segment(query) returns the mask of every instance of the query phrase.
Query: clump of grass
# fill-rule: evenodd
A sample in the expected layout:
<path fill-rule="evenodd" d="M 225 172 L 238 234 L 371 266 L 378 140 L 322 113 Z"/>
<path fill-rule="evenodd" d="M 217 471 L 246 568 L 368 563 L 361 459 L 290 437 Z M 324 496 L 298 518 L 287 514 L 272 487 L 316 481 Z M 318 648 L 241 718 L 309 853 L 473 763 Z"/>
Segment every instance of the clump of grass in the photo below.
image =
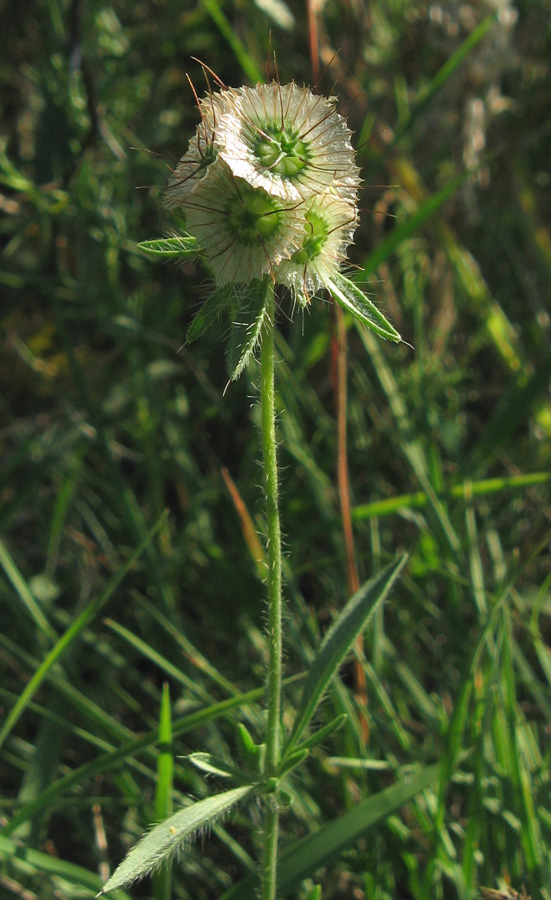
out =
<path fill-rule="evenodd" d="M 259 524 L 257 444 L 251 424 L 255 368 L 222 397 L 226 379 L 221 321 L 199 357 L 180 345 L 197 307 L 198 269 L 148 266 L 135 247 L 158 229 L 158 196 L 134 186 L 165 184 L 165 162 L 127 148 L 143 145 L 175 158 L 194 125 L 181 59 L 199 55 L 212 61 L 226 83 L 257 82 L 270 26 L 285 49 L 281 79 L 311 82 L 301 8 L 287 33 L 253 4 L 233 24 L 215 3 L 189 12 L 170 2 L 161 15 L 150 5 L 87 12 L 83 23 L 53 8 L 40 33 L 14 20 L 3 67 L 3 115 L 11 135 L 1 161 L 4 192 L 3 320 L 7 341 L 2 379 L 2 649 L 8 670 L 2 686 L 6 737 L 2 749 L 2 886 L 7 895 L 94 896 L 111 868 L 154 819 L 162 684 L 171 684 L 174 754 L 173 808 L 212 792 L 213 779 L 180 757 L 201 751 L 229 759 L 238 741 L 228 716 L 236 710 L 252 736 L 262 733 L 260 678 L 266 648 L 254 536 Z M 517 22 L 465 20 L 450 7 L 441 20 L 375 3 L 367 21 L 356 8 L 329 7 L 318 25 L 322 65 L 330 63 L 339 98 L 349 98 L 365 185 L 355 261 L 372 281 L 375 302 L 415 349 L 381 347 L 365 333 L 348 327 L 347 456 L 356 562 L 361 579 L 407 548 L 409 568 L 358 654 L 366 680 L 367 714 L 351 667 L 343 669 L 318 714 L 319 728 L 347 713 L 346 723 L 317 747 L 294 777 L 280 871 L 285 893 L 304 898 L 320 883 L 325 897 L 475 897 L 477 885 L 549 897 L 548 614 L 549 471 L 548 236 L 545 20 L 537 6 L 510 5 Z M 285 722 L 297 705 L 303 678 L 324 632 L 349 593 L 337 478 L 337 441 L 327 308 L 321 304 L 293 323 L 283 321 L 277 339 L 278 397 L 289 610 Z M 204 900 L 246 889 L 258 841 L 256 814 L 238 810 L 208 841 L 209 867 L 200 847 L 190 847 L 173 870 L 172 896 Z M 464 173 L 465 147 L 479 128 L 486 142 L 472 172 Z M 226 466 L 237 492 L 232 500 L 220 472 Z M 401 792 L 416 777 L 418 791 L 409 799 Z M 302 837 L 318 828 L 313 851 Z M 479 65 L 502 42 L 492 65 Z M 480 99 L 483 119 L 470 114 Z"/>

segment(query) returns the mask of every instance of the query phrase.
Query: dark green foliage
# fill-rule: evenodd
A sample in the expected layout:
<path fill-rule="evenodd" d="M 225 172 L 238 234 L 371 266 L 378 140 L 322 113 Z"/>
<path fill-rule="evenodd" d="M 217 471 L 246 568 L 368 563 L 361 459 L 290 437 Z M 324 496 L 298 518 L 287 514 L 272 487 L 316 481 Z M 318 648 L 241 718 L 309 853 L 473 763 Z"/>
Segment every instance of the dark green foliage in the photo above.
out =
<path fill-rule="evenodd" d="M 155 817 L 157 757 L 174 756 L 172 809 L 226 789 L 184 758 L 199 751 L 253 769 L 261 755 L 265 601 L 253 533 L 262 531 L 254 353 L 241 379 L 227 387 L 226 350 L 235 295 L 220 294 L 206 307 L 205 271 L 190 257 L 161 264 L 139 250 L 138 242 L 173 236 L 182 224 L 160 206 L 169 173 L 196 128 L 197 115 L 186 71 L 203 95 L 202 59 L 230 86 L 266 73 L 270 32 L 281 81 L 311 82 L 305 6 L 231 2 L 107 4 L 37 1 L 9 5 L 0 74 L 2 219 L 1 318 L 5 341 L 0 368 L 0 645 L 2 656 L 0 894 L 90 898 Z M 532 898 L 551 900 L 550 760 L 551 698 L 549 571 L 551 438 L 549 285 L 551 278 L 549 2 L 506 2 L 489 25 L 490 3 L 335 3 L 326 4 L 319 24 L 324 92 L 337 94 L 356 134 L 364 186 L 361 223 L 351 255 L 355 281 L 411 346 L 382 342 L 363 329 L 348 328 L 348 455 L 357 561 L 362 583 L 406 551 L 411 558 L 384 609 L 376 612 L 361 658 L 367 681 L 369 744 L 351 665 L 342 668 L 317 711 L 311 731 L 328 727 L 323 742 L 307 741 L 308 759 L 285 780 L 294 800 L 283 818 L 282 872 L 293 898 L 317 897 L 316 881 L 325 900 L 474 899 L 477 885 L 525 887 Z M 287 574 L 285 727 L 288 738 L 312 659 L 349 593 L 337 484 L 337 434 L 331 363 L 332 313 L 325 297 L 294 317 L 281 296 L 278 343 L 279 432 Z M 255 871 L 259 842 L 258 808 L 244 802 L 201 843 L 188 847 L 171 873 L 173 900 L 217 900 Z M 173 746 L 157 748 L 163 682 L 170 683 Z M 394 805 L 376 810 L 364 831 L 353 812 L 393 789 Z M 321 868 L 306 874 L 301 842 L 322 829 L 311 859 Z M 331 830 L 341 816 L 355 839 L 339 845 Z M 161 880 L 127 891 L 134 900 L 165 889 Z M 251 743 L 236 738 L 236 721 L 241 720 Z M 227 490 L 228 470 L 243 506 Z M 400 795 L 412 778 L 424 789 Z M 245 348 L 236 333 L 235 365 Z"/>

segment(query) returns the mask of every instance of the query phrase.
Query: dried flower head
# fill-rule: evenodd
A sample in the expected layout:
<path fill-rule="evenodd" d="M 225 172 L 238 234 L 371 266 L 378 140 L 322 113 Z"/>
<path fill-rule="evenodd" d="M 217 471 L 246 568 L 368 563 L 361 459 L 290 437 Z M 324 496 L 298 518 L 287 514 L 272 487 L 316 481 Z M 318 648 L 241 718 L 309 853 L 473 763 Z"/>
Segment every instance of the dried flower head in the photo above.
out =
<path fill-rule="evenodd" d="M 204 177 L 180 204 L 189 230 L 197 239 L 217 283 L 238 282 L 247 283 L 270 274 L 282 259 L 291 256 L 299 248 L 301 239 L 301 220 L 297 217 L 295 207 L 284 202 L 281 198 L 272 196 L 261 188 L 252 186 L 245 180 L 234 176 L 221 159 L 210 167 L 208 178 Z"/>
<path fill-rule="evenodd" d="M 218 150 L 215 140 L 219 121 L 227 108 L 224 95 L 228 92 L 216 93 L 211 93 L 197 102 L 202 122 L 198 125 L 195 136 L 190 139 L 188 150 L 176 167 L 170 178 L 163 200 L 165 206 L 170 209 L 174 209 L 182 205 L 188 195 L 206 176 L 211 165 L 217 158 Z"/>
<path fill-rule="evenodd" d="M 310 300 L 312 296 L 323 288 L 328 288 L 332 276 L 346 259 L 346 249 L 352 241 L 357 222 L 357 211 L 355 205 L 330 193 L 325 193 L 304 202 L 300 210 L 303 230 L 299 249 L 292 254 L 290 258 L 282 260 L 275 269 L 276 282 L 286 286 L 300 305 L 305 306 Z"/>
<path fill-rule="evenodd" d="M 336 99 L 315 95 L 307 88 L 291 83 L 284 86 L 273 80 L 270 84 L 224 91 L 228 111 L 220 119 L 216 133 L 221 155 L 235 175 L 244 178 L 252 185 L 262 187 L 268 192 L 289 200 L 300 200 L 321 192 L 329 191 L 337 196 L 355 201 L 360 180 L 349 129 L 344 118 L 335 110 Z"/>
<path fill-rule="evenodd" d="M 202 256 L 218 286 L 191 327 L 190 335 L 197 336 L 226 308 L 233 317 L 235 338 L 231 378 L 238 376 L 257 342 L 265 306 L 267 280 L 286 287 L 301 306 L 306 306 L 314 294 L 324 289 L 353 316 L 381 336 L 399 342 L 399 334 L 355 283 L 341 272 L 358 220 L 357 193 L 360 182 L 349 127 L 336 109 L 336 99 L 315 95 L 308 88 L 274 82 L 236 89 L 223 87 L 198 101 L 201 121 L 186 153 L 170 177 L 164 200 L 165 207 L 182 212 L 188 234 L 141 244 L 144 249 L 157 256 Z M 236 309 L 240 310 L 242 321 L 236 319 Z"/>

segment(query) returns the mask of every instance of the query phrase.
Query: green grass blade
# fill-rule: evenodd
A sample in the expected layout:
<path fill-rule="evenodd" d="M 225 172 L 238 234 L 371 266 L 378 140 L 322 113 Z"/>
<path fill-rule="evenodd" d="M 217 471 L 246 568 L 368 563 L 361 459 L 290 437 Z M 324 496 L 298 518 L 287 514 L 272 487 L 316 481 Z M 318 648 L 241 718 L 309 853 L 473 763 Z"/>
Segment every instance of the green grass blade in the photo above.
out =
<path fill-rule="evenodd" d="M 63 634 L 34 674 L 26 686 L 15 705 L 10 712 L 0 732 L 0 748 L 49 672 L 88 624 L 98 613 L 109 600 L 123 579 L 146 548 L 162 525 L 166 517 L 164 512 L 157 522 L 119 570 L 111 579 L 101 595 L 89 604 Z"/>
<path fill-rule="evenodd" d="M 390 234 L 379 242 L 374 250 L 362 263 L 363 277 L 370 275 L 377 270 L 402 243 L 431 219 L 447 200 L 451 198 L 465 180 L 469 177 L 471 173 L 465 173 L 453 179 L 439 191 L 422 202 L 416 211 L 401 224 L 396 227 Z"/>
<path fill-rule="evenodd" d="M 20 824 L 52 804 L 72 787 L 81 785 L 98 773 L 109 771 L 118 766 L 122 761 L 131 759 L 138 753 L 151 748 L 157 743 L 159 733 L 155 730 L 127 742 L 117 749 L 106 753 L 74 770 L 47 788 L 36 798 L 20 809 L 3 829 L 5 836 L 16 830 Z M 175 720 L 172 726 L 174 737 L 191 731 L 201 725 L 214 720 L 236 708 L 254 703 L 260 700 L 264 694 L 264 688 L 262 687 L 206 708 L 197 711 Z"/>
<path fill-rule="evenodd" d="M 446 61 L 431 81 L 427 88 L 418 99 L 409 116 L 402 126 L 397 131 L 394 137 L 393 144 L 397 143 L 400 138 L 410 130 L 415 120 L 447 82 L 457 69 L 484 37 L 496 20 L 496 14 L 489 15 L 478 24 L 459 47 Z"/>
<path fill-rule="evenodd" d="M 436 842 L 432 858 L 427 862 L 425 873 L 425 889 L 429 890 L 438 861 L 441 844 L 445 836 L 446 797 L 451 785 L 453 774 L 460 758 L 469 720 L 469 707 L 474 689 L 475 681 L 485 647 L 494 647 L 493 636 L 503 607 L 509 597 L 509 587 L 505 587 L 500 596 L 496 599 L 486 623 L 474 647 L 463 685 L 447 730 L 445 746 L 441 756 L 436 810 L 434 818 L 434 831 Z M 500 749 L 505 750 L 506 736 L 504 734 L 504 740 L 500 742 Z"/>
<path fill-rule="evenodd" d="M 301 699 L 297 710 L 294 727 L 286 748 L 286 757 L 296 745 L 315 712 L 322 696 L 357 635 L 362 633 L 377 607 L 382 603 L 406 562 L 407 556 L 402 556 L 365 584 L 349 601 L 327 633 L 313 662 L 303 688 Z"/>
<path fill-rule="evenodd" d="M 429 499 L 423 491 L 419 491 L 355 506 L 352 511 L 353 520 L 360 521 L 375 517 L 391 515 L 403 509 L 423 508 L 429 503 Z M 551 474 L 547 472 L 534 472 L 521 475 L 499 477 L 479 480 L 467 483 L 471 497 L 486 496 L 512 489 L 524 489 L 551 481 Z M 439 498 L 464 498 L 466 483 L 462 482 L 445 489 L 442 494 L 438 494 Z"/>
<path fill-rule="evenodd" d="M 159 727 L 159 755 L 157 759 L 157 783 L 155 797 L 155 815 L 158 822 L 162 821 L 172 814 L 172 798 L 174 763 L 172 744 L 172 724 L 169 686 L 164 682 L 162 694 Z M 155 875 L 153 881 L 153 891 L 155 900 L 170 900 L 171 894 L 172 875 L 170 863 L 166 863 Z"/>
<path fill-rule="evenodd" d="M 11 583 L 28 612 L 30 617 L 41 631 L 49 637 L 55 639 L 57 636 L 55 631 L 50 624 L 42 611 L 3 541 L 0 540 L 0 565 Z"/>
<path fill-rule="evenodd" d="M 244 45 L 237 35 L 234 29 L 221 9 L 216 0 L 201 0 L 202 5 L 208 13 L 220 31 L 223 37 L 227 42 L 243 71 L 253 84 L 264 82 L 264 77 L 248 53 Z"/>
<path fill-rule="evenodd" d="M 509 390 L 497 405 L 474 449 L 469 464 L 472 471 L 488 467 L 501 448 L 512 446 L 529 411 L 535 409 L 539 403 L 548 401 L 548 389 L 551 372 L 551 355 L 543 357 L 535 371 L 528 374 L 523 369 L 522 374 L 514 388 Z"/>
<path fill-rule="evenodd" d="M 51 876 L 77 888 L 80 896 L 89 897 L 94 897 L 101 888 L 101 880 L 97 874 L 75 864 L 66 861 L 53 854 L 40 852 L 31 848 L 24 848 L 19 841 L 14 841 L 0 835 L 0 855 L 9 862 L 12 869 L 20 870 L 26 879 L 30 872 L 35 872 L 43 885 L 45 875 Z M 124 891 L 119 891 L 112 900 L 131 900 L 128 894 Z"/>
<path fill-rule="evenodd" d="M 534 807 L 533 789 L 530 783 L 530 777 L 520 745 L 522 713 L 518 706 L 516 686 L 516 671 L 513 662 L 513 650 L 514 640 L 512 634 L 510 610 L 502 608 L 502 629 L 503 635 L 501 660 L 502 664 L 501 681 L 504 687 L 504 713 L 511 751 L 510 758 L 509 778 L 517 797 L 518 810 L 522 823 L 521 839 L 527 868 L 530 873 L 542 862 L 538 848 L 543 846 Z"/>
<path fill-rule="evenodd" d="M 402 448 L 427 498 L 443 540 L 455 558 L 460 550 L 460 541 L 450 520 L 445 506 L 441 501 L 430 481 L 428 461 L 421 442 L 410 437 L 413 431 L 407 409 L 393 373 L 381 350 L 380 343 L 367 330 L 361 329 L 360 336 L 371 359 L 377 376 L 386 394 L 400 434 Z"/>
<path fill-rule="evenodd" d="M 170 638 L 177 644 L 186 657 L 193 665 L 197 671 L 205 675 L 226 693 L 236 697 L 241 693 L 238 688 L 220 673 L 212 663 L 200 651 L 181 630 L 176 628 L 174 622 L 153 604 L 141 597 L 141 602 L 143 606 L 159 624 Z"/>
<path fill-rule="evenodd" d="M 145 876 L 174 855 L 185 841 L 189 841 L 201 829 L 210 827 L 253 791 L 253 786 L 241 786 L 207 798 L 181 810 L 146 834 L 133 848 L 104 886 L 100 894 L 108 893 Z"/>
<path fill-rule="evenodd" d="M 78 715 L 86 720 L 102 732 L 119 741 L 129 740 L 132 736 L 132 731 L 110 716 L 96 703 L 79 690 L 58 672 L 50 671 L 48 681 Z M 0 633 L 0 647 L 4 648 L 27 668 L 33 670 L 38 668 L 39 662 L 37 658 L 25 652 L 5 635 Z M 19 696 L 12 691 L 12 696 L 16 698 Z"/>
<path fill-rule="evenodd" d="M 281 855 L 280 868 L 279 889 L 284 895 L 294 888 L 306 877 L 335 857 L 345 849 L 352 846 L 372 828 L 385 820 L 388 816 L 410 800 L 418 793 L 432 786 L 437 778 L 438 766 L 436 764 L 425 768 L 404 782 L 393 785 L 360 802 L 353 808 L 337 819 L 323 826 L 317 831 L 298 842 Z"/>
<path fill-rule="evenodd" d="M 167 675 L 173 678 L 189 690 L 191 694 L 205 702 L 212 703 L 213 701 L 206 690 L 199 683 L 188 676 L 145 641 L 135 635 L 128 629 L 111 619 L 106 619 L 105 624 L 144 656 L 149 659 Z"/>

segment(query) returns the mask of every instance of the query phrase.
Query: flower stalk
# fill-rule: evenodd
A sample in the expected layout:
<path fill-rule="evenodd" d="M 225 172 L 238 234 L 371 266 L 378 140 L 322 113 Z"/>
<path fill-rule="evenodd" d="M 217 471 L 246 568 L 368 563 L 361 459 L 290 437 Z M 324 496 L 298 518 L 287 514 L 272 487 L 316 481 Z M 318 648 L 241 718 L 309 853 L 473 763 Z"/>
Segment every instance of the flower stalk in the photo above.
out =
<path fill-rule="evenodd" d="M 274 289 L 270 280 L 266 278 L 267 307 L 261 346 L 261 424 L 262 446 L 265 480 L 269 621 L 268 639 L 269 645 L 269 654 L 266 689 L 267 708 L 265 773 L 268 780 L 274 778 L 280 761 L 280 723 L 282 667 L 282 564 L 276 429 L 274 334 L 274 316 L 275 312 Z M 279 823 L 279 812 L 275 793 L 267 793 L 265 813 L 262 899 L 275 900 L 277 879 L 277 854 Z"/>
<path fill-rule="evenodd" d="M 321 696 L 318 683 L 311 697 L 307 693 L 285 746 L 282 729 L 282 560 L 276 425 L 274 334 L 277 292 L 290 294 L 294 306 L 307 309 L 315 296 L 325 291 L 348 315 L 383 338 L 399 343 L 400 335 L 358 285 L 341 271 L 358 222 L 357 196 L 360 180 L 349 128 L 336 108 L 336 99 L 319 96 L 305 87 L 275 82 L 237 89 L 224 87 L 197 101 L 201 122 L 182 159 L 171 174 L 164 197 L 164 206 L 180 215 L 186 230 L 170 237 L 144 242 L 140 248 L 153 256 L 188 260 L 193 256 L 206 265 L 215 284 L 193 320 L 186 335 L 189 341 L 197 339 L 223 314 L 230 318 L 231 332 L 226 355 L 229 379 L 238 379 L 260 346 L 261 441 L 264 473 L 268 612 L 268 658 L 265 689 L 266 730 L 260 745 L 241 727 L 246 785 L 242 785 L 242 773 L 231 768 L 240 786 L 199 802 L 159 825 L 133 850 L 105 886 L 108 891 L 140 877 L 173 853 L 194 829 L 198 830 L 253 793 L 264 799 L 264 831 L 261 900 L 277 900 L 277 873 L 280 808 L 285 795 L 279 784 L 285 773 L 304 759 L 309 750 L 295 747 Z M 333 669 L 328 662 L 346 653 L 364 618 L 349 632 L 356 619 L 348 611 L 331 641 L 339 644 L 341 655 L 322 647 L 319 684 L 324 685 Z M 356 592 L 351 605 L 364 613 L 371 603 Z"/>

